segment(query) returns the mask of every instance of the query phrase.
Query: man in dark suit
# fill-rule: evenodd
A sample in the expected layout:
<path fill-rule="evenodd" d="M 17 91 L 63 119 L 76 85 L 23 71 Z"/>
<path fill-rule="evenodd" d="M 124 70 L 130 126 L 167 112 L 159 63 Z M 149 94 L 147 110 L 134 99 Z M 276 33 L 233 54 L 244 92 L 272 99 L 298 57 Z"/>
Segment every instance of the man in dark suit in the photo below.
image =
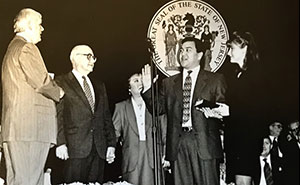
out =
<path fill-rule="evenodd" d="M 94 81 L 89 79 L 88 74 L 93 71 L 94 64 L 96 59 L 91 48 L 86 45 L 78 45 L 73 48 L 70 55 L 70 59 L 72 63 L 73 70 L 67 74 L 56 78 L 57 83 L 64 89 L 65 95 L 62 101 L 58 106 L 58 133 L 56 155 L 60 159 L 65 160 L 64 165 L 63 175 L 65 183 L 80 182 L 85 184 L 92 183 L 102 183 L 103 179 L 105 159 L 109 163 L 113 163 L 115 156 L 115 147 L 116 139 L 109 109 L 108 100 L 105 87 L 103 83 Z"/>
<path fill-rule="evenodd" d="M 271 139 L 267 136 L 262 138 L 263 143 L 262 148 L 262 152 L 259 158 L 256 168 L 253 180 L 255 185 L 282 185 L 282 180 L 280 176 L 280 173 L 282 169 L 280 162 L 277 156 L 271 155 L 272 146 L 273 148 Z"/>
<path fill-rule="evenodd" d="M 298 119 L 288 123 L 288 133 L 285 138 L 284 143 L 282 146 L 283 151 L 284 155 L 283 157 L 284 163 L 284 179 L 286 184 L 293 185 L 299 185 L 299 175 L 300 167 L 299 163 L 300 149 L 300 125 Z"/>
<path fill-rule="evenodd" d="M 44 167 L 49 150 L 56 142 L 57 124 L 55 102 L 58 102 L 64 93 L 60 87 L 53 81 L 49 75 L 40 52 L 36 44 L 41 41 L 41 34 L 44 29 L 42 25 L 42 15 L 38 12 L 29 8 L 25 8 L 19 12 L 14 21 L 14 31 L 16 35 L 10 43 L 2 63 L 2 121 L 1 119 L 3 146 L 7 171 L 7 184 L 17 184 L 32 185 L 43 184 Z"/>
<path fill-rule="evenodd" d="M 175 185 L 190 185 L 194 184 L 209 185 L 219 185 L 219 167 L 218 160 L 223 156 L 219 132 L 220 124 L 218 118 L 222 118 L 221 108 L 226 108 L 225 104 L 215 109 L 206 107 L 197 110 L 197 105 L 205 101 L 212 103 L 218 102 L 225 103 L 225 97 L 226 85 L 222 75 L 209 72 L 202 69 L 200 65 L 200 61 L 203 55 L 203 47 L 199 39 L 187 37 L 180 42 L 179 61 L 183 69 L 181 74 L 170 77 L 163 80 L 162 89 L 159 95 L 159 113 L 167 113 L 167 131 L 166 154 L 166 160 L 171 161 L 171 168 L 174 178 Z M 143 97 L 149 110 L 151 110 L 151 91 L 149 90 L 151 86 L 150 68 L 147 64 L 142 71 L 142 76 L 144 88 L 144 92 Z"/>
<path fill-rule="evenodd" d="M 283 159 L 284 155 L 282 150 L 282 146 L 280 145 L 284 144 L 282 142 L 283 138 L 281 134 L 283 127 L 282 123 L 278 121 L 274 121 L 269 124 L 269 135 L 268 137 L 270 138 L 272 145 L 271 152 L 270 150 L 271 159 L 274 161 L 276 161 L 276 165 L 278 166 L 278 173 L 275 178 L 276 184 L 283 184 L 283 182 L 281 182 L 283 179 Z"/>

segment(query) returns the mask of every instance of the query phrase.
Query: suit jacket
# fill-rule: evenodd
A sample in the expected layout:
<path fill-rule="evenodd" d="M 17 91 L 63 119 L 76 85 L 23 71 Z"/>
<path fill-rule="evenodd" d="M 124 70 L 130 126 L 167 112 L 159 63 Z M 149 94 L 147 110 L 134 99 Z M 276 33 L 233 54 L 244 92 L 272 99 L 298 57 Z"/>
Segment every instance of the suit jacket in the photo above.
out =
<path fill-rule="evenodd" d="M 222 157 L 222 149 L 219 131 L 220 125 L 216 119 L 207 119 L 202 112 L 195 109 L 194 105 L 197 100 L 204 99 L 213 102 L 225 102 L 226 82 L 221 74 L 212 73 L 204 70 L 200 70 L 197 79 L 191 104 L 192 125 L 195 132 L 194 133 L 197 138 L 198 148 L 194 148 L 199 152 L 201 159 L 214 159 Z M 183 104 L 183 89 L 182 91 L 183 78 L 182 73 L 168 78 L 164 79 L 159 97 L 159 113 L 167 113 L 167 120 L 168 124 L 167 128 L 166 149 L 166 159 L 170 161 L 175 161 L 177 158 L 179 142 L 182 133 L 181 129 Z M 149 110 L 151 110 L 151 90 L 149 90 L 143 94 L 143 96 Z"/>
<path fill-rule="evenodd" d="M 282 166 L 281 166 L 278 158 L 272 155 L 270 155 L 271 164 L 272 176 L 274 183 L 274 185 L 283 185 L 282 177 L 281 173 L 282 169 Z M 260 158 L 258 158 L 256 162 L 256 164 L 255 173 L 253 177 L 255 185 L 259 185 L 262 171 L 261 170 Z"/>
<path fill-rule="evenodd" d="M 292 134 L 287 134 L 290 135 L 290 139 L 286 139 L 288 138 L 287 136 L 282 148 L 284 156 L 283 154 L 284 180 L 286 183 L 287 181 L 289 185 L 299 185 L 299 177 L 300 167 L 299 162 L 300 150 L 298 145 L 297 140 Z"/>
<path fill-rule="evenodd" d="M 45 65 L 39 50 L 36 45 L 26 42 L 25 39 L 19 36 L 15 36 L 9 45 L 3 60 L 2 69 L 3 106 L 2 107 L 2 133 L 3 141 L 35 141 L 56 143 L 56 135 L 57 131 L 55 101 L 59 101 L 60 91 L 59 93 L 59 88 L 53 80 L 49 76 Z"/>
<path fill-rule="evenodd" d="M 62 87 L 65 92 L 63 99 L 57 106 L 58 114 L 58 134 L 57 141 L 58 145 L 66 144 L 68 148 L 69 158 L 83 158 L 87 157 L 91 150 L 94 143 L 97 151 L 102 160 L 106 158 L 107 147 L 111 146 L 115 147 L 116 140 L 108 103 L 108 100 L 104 83 L 91 80 L 95 93 L 95 111 L 93 113 L 83 90 L 73 73 L 69 71 L 69 73 L 56 78 L 57 83 Z"/>
<path fill-rule="evenodd" d="M 122 163 L 122 174 L 130 172 L 135 169 L 138 162 L 139 150 L 139 134 L 134 109 L 130 98 L 126 100 L 116 104 L 115 109 L 113 116 L 113 122 L 117 139 L 121 138 L 122 146 L 122 156 L 123 154 Z M 151 115 L 146 108 L 145 117 L 145 125 L 146 141 L 147 153 L 149 161 L 149 165 L 153 168 L 154 167 L 153 162 L 153 143 L 152 128 L 151 130 L 152 124 L 152 119 Z M 160 117 L 160 121 L 162 128 L 158 133 L 162 133 L 162 137 L 163 139 L 165 134 L 166 128 L 166 124 L 163 124 L 162 122 L 164 118 Z M 163 141 L 158 141 L 159 145 Z"/>

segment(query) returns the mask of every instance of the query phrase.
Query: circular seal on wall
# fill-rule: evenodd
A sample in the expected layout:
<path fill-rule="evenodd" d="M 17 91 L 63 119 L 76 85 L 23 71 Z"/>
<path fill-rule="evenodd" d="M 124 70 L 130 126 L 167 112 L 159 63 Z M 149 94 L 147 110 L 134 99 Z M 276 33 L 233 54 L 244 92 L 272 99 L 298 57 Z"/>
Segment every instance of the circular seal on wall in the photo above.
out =
<path fill-rule="evenodd" d="M 166 4 L 159 9 L 154 16 L 151 21 L 148 29 L 147 36 L 151 41 L 154 49 L 153 54 L 153 61 L 160 71 L 167 76 L 171 76 L 180 72 L 180 65 L 177 56 L 180 40 L 186 37 L 194 37 L 200 39 L 203 44 L 205 51 L 202 65 L 204 65 L 204 69 L 215 73 L 225 61 L 227 48 L 226 43 L 229 38 L 228 30 L 224 20 L 214 7 L 204 1 L 198 0 L 174 0 Z"/>

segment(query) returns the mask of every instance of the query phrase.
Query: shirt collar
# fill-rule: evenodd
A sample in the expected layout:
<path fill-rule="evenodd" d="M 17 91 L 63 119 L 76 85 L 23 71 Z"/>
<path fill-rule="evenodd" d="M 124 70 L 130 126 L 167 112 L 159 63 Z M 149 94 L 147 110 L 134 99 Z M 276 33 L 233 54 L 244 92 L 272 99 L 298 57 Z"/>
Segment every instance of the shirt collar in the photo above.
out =
<path fill-rule="evenodd" d="M 188 70 L 184 68 L 183 71 L 183 76 L 187 76 L 188 72 L 188 71 L 192 71 L 191 75 L 196 74 L 198 74 L 200 70 L 200 65 L 197 66 L 192 69 L 190 69 Z"/>
<path fill-rule="evenodd" d="M 267 157 L 261 156 L 260 155 L 260 159 L 262 162 L 264 158 L 266 158 L 268 163 L 270 164 L 271 162 L 270 158 L 270 154 L 269 153 Z"/>
<path fill-rule="evenodd" d="M 29 42 L 31 41 L 27 38 L 25 33 L 23 32 L 20 32 L 16 33 L 16 35 L 21 37 L 25 39 L 27 41 L 25 42 Z"/>
<path fill-rule="evenodd" d="M 88 76 L 80 74 L 77 70 L 73 69 L 72 72 L 77 79 L 81 81 L 84 79 L 81 77 L 85 76 L 86 79 L 89 79 Z"/>

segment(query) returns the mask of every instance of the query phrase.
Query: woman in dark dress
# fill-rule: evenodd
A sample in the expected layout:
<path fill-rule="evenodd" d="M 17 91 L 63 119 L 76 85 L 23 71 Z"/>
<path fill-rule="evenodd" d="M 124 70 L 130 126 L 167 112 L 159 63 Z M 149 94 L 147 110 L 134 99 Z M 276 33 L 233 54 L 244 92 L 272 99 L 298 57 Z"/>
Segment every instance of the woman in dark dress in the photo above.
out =
<path fill-rule="evenodd" d="M 258 54 L 254 40 L 251 33 L 247 32 L 234 32 L 227 43 L 229 48 L 228 55 L 230 58 L 230 62 L 234 68 L 233 72 L 224 76 L 227 78 L 228 88 L 227 102 L 230 108 L 230 115 L 226 121 L 225 126 L 225 138 L 226 168 L 227 183 L 233 182 L 237 185 L 250 185 L 252 181 L 252 177 L 255 169 L 255 161 L 260 154 L 260 147 L 259 140 L 263 133 L 266 121 L 264 120 L 265 112 L 265 86 Z"/>

